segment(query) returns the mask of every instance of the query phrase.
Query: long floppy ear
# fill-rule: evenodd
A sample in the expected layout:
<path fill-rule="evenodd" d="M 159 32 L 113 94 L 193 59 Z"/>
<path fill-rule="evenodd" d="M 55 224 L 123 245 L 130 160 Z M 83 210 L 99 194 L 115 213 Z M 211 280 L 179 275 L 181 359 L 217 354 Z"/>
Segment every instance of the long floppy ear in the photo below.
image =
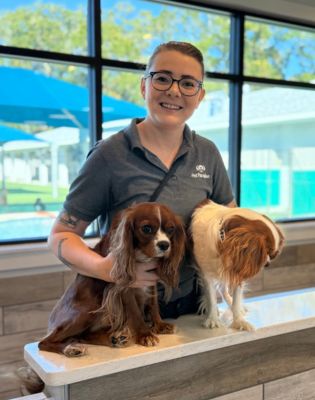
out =
<path fill-rule="evenodd" d="M 175 220 L 175 224 L 176 228 L 174 233 L 171 239 L 171 251 L 169 256 L 162 259 L 158 270 L 158 274 L 161 280 L 167 285 L 171 287 L 178 287 L 179 270 L 180 264 L 184 256 L 186 247 L 186 236 L 185 232 L 184 227 L 180 219 L 176 215 Z"/>
<path fill-rule="evenodd" d="M 262 216 L 271 222 L 276 230 L 278 235 L 279 241 L 278 247 L 274 249 L 274 251 L 270 254 L 271 258 L 272 259 L 276 258 L 282 251 L 283 248 L 285 243 L 285 237 L 283 232 L 280 228 L 272 219 L 265 215 Z"/>
<path fill-rule="evenodd" d="M 97 242 L 97 243 L 92 250 L 104 257 L 105 257 L 108 255 L 109 251 L 109 235 L 105 235 L 105 236 L 101 238 L 99 242 Z"/>
<path fill-rule="evenodd" d="M 244 281 L 256 275 L 264 265 L 268 256 L 266 237 L 262 230 L 268 229 L 264 223 L 258 220 L 250 221 L 240 216 L 236 216 L 224 226 L 225 233 L 225 237 L 223 241 L 219 243 L 219 251 L 223 266 L 223 273 L 228 280 L 232 288 L 239 285 Z"/>
<path fill-rule="evenodd" d="M 128 286 L 134 282 L 136 278 L 135 249 L 134 251 L 133 234 L 134 232 L 131 214 L 127 212 L 122 215 L 121 220 L 116 229 L 111 233 L 110 242 L 110 250 L 114 256 L 115 260 L 111 273 L 111 276 L 117 285 Z"/>
<path fill-rule="evenodd" d="M 278 256 L 282 251 L 285 243 L 285 237 L 282 231 L 277 225 L 278 224 L 274 224 L 276 229 L 279 236 L 279 248 L 276 250 L 278 250 L 276 255 Z"/>

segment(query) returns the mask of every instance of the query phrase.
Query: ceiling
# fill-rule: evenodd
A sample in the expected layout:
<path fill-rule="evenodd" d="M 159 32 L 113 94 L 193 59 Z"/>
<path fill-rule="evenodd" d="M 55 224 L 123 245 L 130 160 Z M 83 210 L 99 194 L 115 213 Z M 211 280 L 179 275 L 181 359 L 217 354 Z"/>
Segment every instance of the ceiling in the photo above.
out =
<path fill-rule="evenodd" d="M 310 24 L 315 26 L 315 0 L 249 0 L 200 0 L 205 3 L 205 4 L 223 6 L 251 12 L 260 13 L 276 17 L 279 17 L 290 20 Z"/>
<path fill-rule="evenodd" d="M 313 7 L 315 7 L 315 0 L 285 0 L 286 2 L 290 2 L 292 3 L 305 5 Z"/>

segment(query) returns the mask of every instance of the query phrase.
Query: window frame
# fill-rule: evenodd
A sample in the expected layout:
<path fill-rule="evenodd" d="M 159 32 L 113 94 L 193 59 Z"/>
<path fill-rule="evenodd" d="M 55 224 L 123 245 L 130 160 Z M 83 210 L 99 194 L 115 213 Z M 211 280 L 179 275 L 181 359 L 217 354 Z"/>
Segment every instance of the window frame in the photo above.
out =
<path fill-rule="evenodd" d="M 308 89 L 315 90 L 315 83 L 310 83 L 258 77 L 244 75 L 244 46 L 245 34 L 244 30 L 245 18 L 251 18 L 268 22 L 285 24 L 302 29 L 315 29 L 315 25 L 288 18 L 280 18 L 261 13 L 237 10 L 228 7 L 202 3 L 198 1 L 189 0 L 184 3 L 172 0 L 165 1 L 161 0 L 150 0 L 156 3 L 193 8 L 207 12 L 223 12 L 229 14 L 231 19 L 230 46 L 230 73 L 222 73 L 210 71 L 205 71 L 206 78 L 229 82 L 230 86 L 229 149 L 229 172 L 237 203 L 240 203 L 240 189 L 242 137 L 242 88 L 245 83 L 277 85 L 281 87 Z M 68 63 L 73 65 L 87 67 L 89 76 L 90 104 L 90 140 L 91 146 L 102 138 L 102 69 L 107 68 L 113 70 L 136 72 L 144 70 L 146 65 L 135 62 L 131 62 L 102 58 L 102 41 L 107 39 L 102 37 L 101 22 L 101 0 L 88 0 L 87 15 L 88 55 L 77 55 L 0 45 L 0 53 L 1 57 L 8 57 L 40 61 Z M 315 215 L 311 218 L 288 219 L 282 222 L 292 222 L 315 221 Z M 31 241 L 34 242 L 44 242 L 45 238 Z M 27 241 L 13 241 L 9 243 L 25 243 Z"/>

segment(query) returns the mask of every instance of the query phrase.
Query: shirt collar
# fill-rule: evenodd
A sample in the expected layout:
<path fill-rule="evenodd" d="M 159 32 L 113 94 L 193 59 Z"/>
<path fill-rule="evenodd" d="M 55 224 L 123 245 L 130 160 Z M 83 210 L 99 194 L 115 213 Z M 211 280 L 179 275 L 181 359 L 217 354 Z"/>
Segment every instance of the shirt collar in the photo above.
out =
<path fill-rule="evenodd" d="M 184 139 L 183 142 L 184 145 L 189 147 L 193 147 L 193 137 L 195 133 L 195 132 L 191 130 L 187 124 L 185 124 L 183 136 Z"/>
<path fill-rule="evenodd" d="M 123 130 L 129 141 L 132 150 L 136 149 L 137 148 L 143 150 L 145 150 L 144 149 L 140 141 L 139 135 L 138 133 L 137 124 L 143 121 L 145 119 L 143 118 L 134 118 L 128 126 Z M 190 130 L 189 125 L 185 124 L 183 136 L 183 142 L 179 151 L 179 154 L 183 154 L 187 149 L 188 147 L 192 147 L 193 145 L 193 136 L 194 132 Z"/>
<path fill-rule="evenodd" d="M 144 118 L 134 118 L 128 126 L 123 130 L 130 144 L 131 149 L 133 150 L 137 148 L 144 150 L 139 137 L 137 126 L 137 124 L 144 120 Z"/>

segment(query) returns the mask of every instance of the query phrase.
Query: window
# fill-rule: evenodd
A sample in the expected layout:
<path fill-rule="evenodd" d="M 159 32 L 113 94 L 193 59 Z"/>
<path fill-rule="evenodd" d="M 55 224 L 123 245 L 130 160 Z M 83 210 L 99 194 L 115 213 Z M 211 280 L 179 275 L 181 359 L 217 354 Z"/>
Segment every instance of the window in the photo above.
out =
<path fill-rule="evenodd" d="M 103 39 L 102 52 L 103 57 L 114 60 L 135 61 L 139 63 L 146 63 L 153 50 L 158 44 L 171 40 L 188 41 L 196 45 L 204 54 L 206 70 L 220 72 L 228 72 L 229 64 L 229 57 L 230 19 L 227 14 L 210 12 L 185 6 L 173 6 L 168 4 L 141 0 L 124 1 L 120 0 L 102 0 L 102 35 Z"/>
<path fill-rule="evenodd" d="M 314 186 L 315 168 L 315 143 L 314 139 L 315 121 L 315 91 L 264 85 L 250 85 L 246 84 L 244 88 L 243 101 L 243 113 L 242 120 L 243 126 L 241 182 L 241 202 L 243 206 L 253 207 L 267 214 L 271 217 L 283 219 L 314 216 L 315 210 L 315 190 Z"/>
<path fill-rule="evenodd" d="M 270 78 L 304 82 L 314 82 L 315 78 L 315 60 L 314 56 L 315 50 L 315 33 L 314 29 L 304 29 L 294 26 L 277 23 L 272 23 L 261 20 L 247 18 L 245 24 L 245 75 L 255 76 L 265 78 Z"/>
<path fill-rule="evenodd" d="M 78 0 L 68 1 L 56 0 L 44 1 L 22 0 L 0 2 L 0 16 L 1 20 L 0 31 L 0 45 L 12 46 L 31 49 L 46 50 L 54 52 L 78 54 L 87 54 L 87 0 Z"/>
<path fill-rule="evenodd" d="M 89 129 L 89 92 L 87 86 L 87 68 L 51 63 L 18 61 L 14 63 L 10 59 L 3 58 L 0 73 L 2 88 L 0 95 L 0 123 L 1 167 L 2 172 L 1 189 L 0 239 L 8 240 L 22 240 L 47 236 L 57 212 L 61 208 L 70 183 L 74 178 L 84 160 L 90 146 Z"/>
<path fill-rule="evenodd" d="M 229 87 L 228 82 L 222 81 L 205 80 L 204 85 L 206 93 L 205 97 L 198 108 L 188 122 L 189 125 L 199 134 L 207 138 L 215 143 L 219 150 L 223 159 L 226 168 L 228 168 L 229 162 L 228 140 L 229 130 Z"/>
<path fill-rule="evenodd" d="M 243 93 L 241 172 L 240 200 L 242 206 L 253 207 L 277 219 L 314 218 L 315 212 L 314 188 L 313 182 L 315 170 L 315 143 L 313 138 L 315 130 L 315 60 L 314 56 L 315 46 L 315 30 L 250 18 L 245 20 L 244 82 Z M 249 82 L 245 76 L 255 77 Z M 271 86 L 270 79 L 275 80 Z"/>
<path fill-rule="evenodd" d="M 0 243 L 34 240 L 45 240 L 55 216 L 61 208 L 70 184 L 84 161 L 89 148 L 98 140 L 106 137 L 126 126 L 132 117 L 143 117 L 147 113 L 138 87 L 147 59 L 157 44 L 169 40 L 190 41 L 204 53 L 206 73 L 204 85 L 207 95 L 189 122 L 190 127 L 214 142 L 218 147 L 231 177 L 237 199 L 241 205 L 262 211 L 275 219 L 315 218 L 314 190 L 315 166 L 314 132 L 315 128 L 315 29 L 246 15 L 197 6 L 184 2 L 137 0 L 52 0 L 46 1 L 16 0 L 0 4 L 0 78 L 1 82 L 0 105 Z M 93 225 L 88 233 L 95 233 Z"/>

